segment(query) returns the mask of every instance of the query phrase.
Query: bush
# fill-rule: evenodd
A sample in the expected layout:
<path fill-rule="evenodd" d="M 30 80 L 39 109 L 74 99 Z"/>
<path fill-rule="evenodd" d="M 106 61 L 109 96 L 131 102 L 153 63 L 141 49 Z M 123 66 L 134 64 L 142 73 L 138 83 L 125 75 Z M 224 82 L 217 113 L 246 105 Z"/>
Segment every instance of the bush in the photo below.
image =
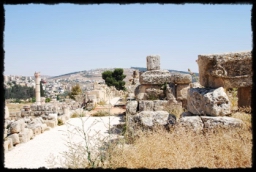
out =
<path fill-rule="evenodd" d="M 46 103 L 51 101 L 51 98 L 46 98 L 45 101 Z"/>
<path fill-rule="evenodd" d="M 79 114 L 77 113 L 73 113 L 71 116 L 71 118 L 84 117 L 85 117 L 85 114 L 83 113 Z"/>
<path fill-rule="evenodd" d="M 123 74 L 123 69 L 121 68 L 116 68 L 113 72 L 111 71 L 106 71 L 102 73 L 102 77 L 105 81 L 105 83 L 109 86 L 113 86 L 118 90 L 126 90 L 125 87 L 125 82 L 122 80 L 127 76 Z"/>
<path fill-rule="evenodd" d="M 106 116 L 110 116 L 110 113 L 106 111 L 98 111 L 95 113 L 91 114 L 91 116 L 98 117 Z"/>
<path fill-rule="evenodd" d="M 64 124 L 63 120 L 58 118 L 58 126 L 60 126 Z"/>

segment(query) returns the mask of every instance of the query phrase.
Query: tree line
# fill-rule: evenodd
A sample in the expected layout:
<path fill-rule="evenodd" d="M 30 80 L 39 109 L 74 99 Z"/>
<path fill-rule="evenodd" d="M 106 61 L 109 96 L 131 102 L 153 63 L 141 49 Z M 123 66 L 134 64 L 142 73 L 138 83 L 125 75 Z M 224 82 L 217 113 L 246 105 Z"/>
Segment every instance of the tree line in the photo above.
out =
<path fill-rule="evenodd" d="M 9 88 L 5 88 L 5 99 L 27 99 L 35 97 L 35 89 L 32 87 L 23 86 L 15 84 L 13 86 Z"/>

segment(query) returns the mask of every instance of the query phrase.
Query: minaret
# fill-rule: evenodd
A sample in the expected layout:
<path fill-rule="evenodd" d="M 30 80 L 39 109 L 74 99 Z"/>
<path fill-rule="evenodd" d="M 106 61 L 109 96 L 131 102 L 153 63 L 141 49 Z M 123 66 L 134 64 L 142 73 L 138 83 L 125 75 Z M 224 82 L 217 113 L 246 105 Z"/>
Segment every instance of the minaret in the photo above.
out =
<path fill-rule="evenodd" d="M 36 99 L 36 103 L 37 105 L 41 105 L 40 90 L 40 72 L 35 72 L 34 77 L 35 75 L 35 79 L 36 87 L 35 85 Z"/>

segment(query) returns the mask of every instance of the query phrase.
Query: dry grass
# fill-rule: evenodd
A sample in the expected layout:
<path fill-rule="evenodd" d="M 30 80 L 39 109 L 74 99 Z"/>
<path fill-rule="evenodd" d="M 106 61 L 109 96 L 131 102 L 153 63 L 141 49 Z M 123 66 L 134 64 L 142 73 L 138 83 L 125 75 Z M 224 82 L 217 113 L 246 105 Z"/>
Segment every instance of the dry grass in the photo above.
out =
<path fill-rule="evenodd" d="M 16 112 L 21 111 L 22 108 L 23 110 L 23 106 L 29 106 L 33 104 L 34 103 L 23 103 L 15 104 L 17 103 L 13 104 L 15 103 L 9 103 L 5 105 L 7 106 L 10 113 L 12 112 Z"/>
<path fill-rule="evenodd" d="M 226 93 L 228 97 L 231 104 L 231 110 L 237 110 L 238 103 L 237 90 L 239 89 L 236 88 L 231 89 L 225 90 Z"/>
<path fill-rule="evenodd" d="M 184 128 L 176 126 L 170 128 L 170 132 L 161 127 L 146 131 L 136 130 L 137 136 L 135 137 L 125 137 L 126 141 L 115 142 L 109 143 L 107 148 L 96 157 L 99 157 L 92 162 L 99 162 L 93 165 L 88 162 L 88 157 L 85 157 L 84 160 L 76 156 L 67 156 L 66 159 L 70 159 L 74 162 L 78 163 L 75 168 L 80 167 L 87 167 L 119 168 L 126 168 L 135 169 L 139 168 L 156 169 L 162 168 L 175 169 L 187 169 L 199 167 L 214 168 L 252 168 L 252 130 L 251 115 L 241 110 L 231 114 L 231 117 L 241 119 L 246 125 L 242 128 L 219 129 L 209 130 L 205 130 L 200 133 L 196 133 L 190 130 L 185 130 Z M 175 115 L 178 120 L 180 115 L 184 110 L 182 109 L 173 108 L 171 109 L 165 109 L 170 113 Z M 74 149 L 82 155 L 85 155 L 89 152 L 85 145 Z M 234 98 L 231 103 L 234 109 L 237 105 L 237 101 L 235 98 L 235 92 L 232 93 L 230 98 Z M 96 112 L 99 114 L 105 114 L 105 112 Z M 132 142 L 127 141 L 132 138 Z M 131 144 L 124 144 L 126 143 L 133 143 Z"/>
<path fill-rule="evenodd" d="M 111 114 L 109 112 L 102 110 L 100 110 L 96 112 L 91 114 L 91 116 L 96 117 L 110 116 Z"/>
<path fill-rule="evenodd" d="M 113 149 L 111 163 L 110 162 L 111 168 L 141 168 L 156 169 L 160 168 L 177 169 L 187 169 L 195 167 L 220 168 L 252 167 L 252 135 L 250 131 L 239 129 L 226 131 L 222 130 L 208 131 L 204 133 L 198 134 L 191 132 L 187 132 L 181 128 L 173 132 L 168 132 L 165 130 L 160 129 L 153 131 L 145 132 L 127 149 L 123 149 L 119 148 Z"/>

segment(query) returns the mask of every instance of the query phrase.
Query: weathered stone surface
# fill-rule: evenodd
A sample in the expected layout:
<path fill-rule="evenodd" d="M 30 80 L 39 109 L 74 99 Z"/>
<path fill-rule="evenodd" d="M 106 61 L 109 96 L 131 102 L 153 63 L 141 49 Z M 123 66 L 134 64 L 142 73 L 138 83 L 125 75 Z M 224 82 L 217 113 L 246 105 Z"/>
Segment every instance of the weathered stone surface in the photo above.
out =
<path fill-rule="evenodd" d="M 243 122 L 242 120 L 230 117 L 215 117 L 201 116 L 202 122 L 204 123 L 204 127 L 209 129 L 221 127 L 222 128 L 241 127 L 243 126 Z"/>
<path fill-rule="evenodd" d="M 188 84 L 192 82 L 192 76 L 190 74 L 176 73 L 172 73 L 171 76 L 170 81 L 171 83 L 180 84 Z"/>
<path fill-rule="evenodd" d="M 48 117 L 48 119 L 51 119 L 55 121 L 56 125 L 58 124 L 58 119 L 57 121 L 58 115 L 57 113 L 52 113 L 54 114 L 49 114 Z"/>
<path fill-rule="evenodd" d="M 20 119 L 16 121 L 11 123 L 10 128 L 10 132 L 11 134 L 18 133 L 24 130 L 25 126 L 25 122 L 24 119 Z"/>
<path fill-rule="evenodd" d="M 10 116 L 8 107 L 5 105 L 5 119 L 8 119 L 9 117 Z"/>
<path fill-rule="evenodd" d="M 172 82 L 171 81 L 171 77 L 172 77 L 171 73 L 167 70 L 154 70 L 150 71 L 147 71 L 140 75 L 140 80 L 139 78 L 140 84 L 144 84 L 159 85 L 166 83 Z"/>
<path fill-rule="evenodd" d="M 136 101 L 129 101 L 128 103 L 127 101 L 126 108 L 126 114 L 133 115 L 135 115 L 137 112 L 138 106 L 138 102 Z"/>
<path fill-rule="evenodd" d="M 164 92 L 161 88 L 161 86 L 157 85 L 138 85 L 140 86 L 136 87 L 135 91 L 135 95 L 137 100 L 152 100 L 163 99 L 165 97 Z"/>
<path fill-rule="evenodd" d="M 37 111 L 37 105 L 31 105 L 30 107 L 32 111 Z"/>
<path fill-rule="evenodd" d="M 14 146 L 20 143 L 19 136 L 19 134 L 15 134 L 17 133 L 13 134 L 12 134 L 7 137 L 8 138 L 12 139 L 12 142 Z"/>
<path fill-rule="evenodd" d="M 230 114 L 231 112 L 231 108 L 229 100 L 223 88 L 224 87 L 221 87 L 216 89 L 198 88 L 191 88 L 188 90 L 187 103 L 187 108 L 191 113 L 199 115 L 219 116 L 225 116 Z"/>
<path fill-rule="evenodd" d="M 164 110 L 170 112 L 168 113 L 173 114 L 182 113 L 183 112 L 182 103 L 183 102 L 173 102 L 172 100 L 168 100 L 168 101 L 165 107 L 164 106 Z"/>
<path fill-rule="evenodd" d="M 42 125 L 36 125 L 30 128 L 33 132 L 33 134 L 34 136 L 38 135 L 42 133 L 41 126 Z"/>
<path fill-rule="evenodd" d="M 47 126 L 46 124 L 41 124 L 41 132 L 44 132 L 46 130 Z"/>
<path fill-rule="evenodd" d="M 153 111 L 154 106 L 154 102 L 150 100 L 142 100 L 140 101 L 139 102 L 139 111 Z"/>
<path fill-rule="evenodd" d="M 56 122 L 53 120 L 45 120 L 45 124 L 50 127 L 52 128 L 56 127 Z"/>
<path fill-rule="evenodd" d="M 198 59 L 197 61 L 199 68 L 199 81 L 202 86 L 206 87 L 219 88 L 217 87 L 232 88 L 237 88 L 251 86 L 252 84 L 252 55 L 250 50 L 249 52 L 231 53 L 222 54 L 202 55 L 198 55 Z"/>
<path fill-rule="evenodd" d="M 237 97 L 238 95 L 238 107 L 251 107 L 251 98 L 252 96 L 251 92 L 252 90 L 252 86 L 247 86 L 249 87 L 244 87 L 238 88 Z"/>
<path fill-rule="evenodd" d="M 182 100 L 187 100 L 187 95 L 188 89 L 191 87 L 187 84 L 179 84 L 181 85 L 177 85 L 176 90 L 176 99 L 181 101 Z"/>
<path fill-rule="evenodd" d="M 152 56 L 147 56 L 146 60 L 147 58 L 147 70 L 160 70 L 160 56 L 156 55 L 150 55 Z"/>
<path fill-rule="evenodd" d="M 145 93 L 144 98 L 146 100 L 152 100 L 163 99 L 165 97 L 164 92 L 163 90 L 155 88 L 147 88 Z"/>
<path fill-rule="evenodd" d="M 147 127 L 151 127 L 155 125 L 168 125 L 170 120 L 173 124 L 173 121 L 176 121 L 176 119 L 174 120 L 170 119 L 175 117 L 174 116 L 169 114 L 167 111 L 143 111 L 137 114 L 137 115 L 139 123 L 143 126 Z"/>
<path fill-rule="evenodd" d="M 19 137 L 20 143 L 25 143 L 29 141 L 31 136 L 30 133 L 30 129 L 26 128 L 21 132 L 19 133 Z"/>
<path fill-rule="evenodd" d="M 176 102 L 176 95 L 175 97 L 176 89 L 175 84 L 167 84 L 166 87 L 165 93 L 167 101 L 168 100 L 173 100 L 171 101 Z"/>
<path fill-rule="evenodd" d="M 199 132 L 203 130 L 203 123 L 200 117 L 198 116 L 184 116 L 186 117 L 181 117 L 178 123 L 178 125 L 187 128 L 185 129 L 190 129 L 196 131 L 194 132 Z"/>
<path fill-rule="evenodd" d="M 9 138 L 5 140 L 4 143 L 4 148 L 5 152 L 9 151 L 13 149 L 13 143 L 11 138 Z"/>
<path fill-rule="evenodd" d="M 154 103 L 153 110 L 156 111 L 165 111 L 166 105 L 167 107 L 168 101 L 166 100 L 154 100 L 153 103 Z"/>

